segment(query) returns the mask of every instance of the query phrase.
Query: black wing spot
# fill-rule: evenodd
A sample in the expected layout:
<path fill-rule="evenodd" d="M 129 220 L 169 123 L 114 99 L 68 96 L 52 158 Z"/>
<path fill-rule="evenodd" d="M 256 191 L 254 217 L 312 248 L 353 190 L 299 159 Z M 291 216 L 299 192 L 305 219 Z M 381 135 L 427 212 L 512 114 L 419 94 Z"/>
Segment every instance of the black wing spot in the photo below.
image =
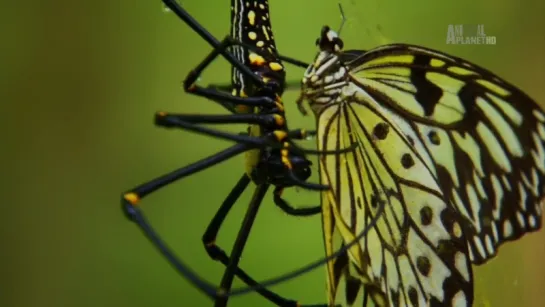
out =
<path fill-rule="evenodd" d="M 401 163 L 404 168 L 408 169 L 412 167 L 415 163 L 411 155 L 407 153 L 404 153 L 401 159 Z"/>
<path fill-rule="evenodd" d="M 416 265 L 420 273 L 424 276 L 428 277 L 431 270 L 431 265 L 430 261 L 427 257 L 423 256 L 420 256 L 417 258 Z"/>
<path fill-rule="evenodd" d="M 380 206 L 382 206 L 386 204 L 386 200 L 382 199 L 376 195 L 372 193 L 370 201 L 371 202 L 371 206 L 373 209 L 377 209 Z"/>
<path fill-rule="evenodd" d="M 426 205 L 420 211 L 420 217 L 422 225 L 426 226 L 431 224 L 433 216 L 433 213 L 432 208 Z"/>
<path fill-rule="evenodd" d="M 440 138 L 436 131 L 431 131 L 428 133 L 428 137 L 431 143 L 435 145 L 440 145 Z"/>
<path fill-rule="evenodd" d="M 373 134 L 377 139 L 384 140 L 387 136 L 389 132 L 389 125 L 385 123 L 380 123 L 376 125 L 373 130 Z"/>
<path fill-rule="evenodd" d="M 408 290 L 408 292 L 409 300 L 414 307 L 419 306 L 418 301 L 418 293 L 416 289 L 412 286 L 410 286 Z"/>
<path fill-rule="evenodd" d="M 375 209 L 377 208 L 379 201 L 378 197 L 374 194 L 371 195 L 371 201 L 370 199 L 371 205 L 371 207 Z"/>

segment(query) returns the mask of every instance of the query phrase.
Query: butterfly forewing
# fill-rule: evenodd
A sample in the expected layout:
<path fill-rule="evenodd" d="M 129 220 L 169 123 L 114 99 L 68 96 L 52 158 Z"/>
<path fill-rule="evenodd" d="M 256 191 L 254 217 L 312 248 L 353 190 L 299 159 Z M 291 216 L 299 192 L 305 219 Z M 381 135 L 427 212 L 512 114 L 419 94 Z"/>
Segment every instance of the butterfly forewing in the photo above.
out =
<path fill-rule="evenodd" d="M 355 151 L 339 155 L 321 157 L 320 165 L 322 182 L 331 186 L 332 190 L 323 194 L 328 201 L 324 202 L 324 225 L 332 225 L 338 229 L 345 242 L 351 242 L 370 222 L 381 204 L 385 204 L 384 212 L 376 225 L 359 243 L 347 251 L 351 261 L 375 304 L 379 306 L 426 306 L 428 302 L 433 306 L 469 306 L 473 300 L 472 275 L 465 242 L 456 211 L 444 197 L 435 178 L 420 155 L 410 144 L 400 128 L 372 99 L 355 84 L 348 84 L 342 91 L 337 103 L 330 104 L 322 109 L 318 116 L 319 128 L 319 150 L 337 150 L 355 143 L 360 145 Z M 329 276 L 329 291 L 335 293 L 336 281 L 331 282 L 331 277 L 340 273 L 334 273 Z"/>
<path fill-rule="evenodd" d="M 368 52 L 347 63 L 351 80 L 371 97 L 370 101 L 377 104 L 398 125 L 438 180 L 445 197 L 453 202 L 462 217 L 461 221 L 472 261 L 478 264 L 485 262 L 496 254 L 498 248 L 503 242 L 520 238 L 523 234 L 540 228 L 544 195 L 545 165 L 545 117 L 541 108 L 523 92 L 486 70 L 461 59 L 418 46 L 402 45 L 388 45 Z"/>

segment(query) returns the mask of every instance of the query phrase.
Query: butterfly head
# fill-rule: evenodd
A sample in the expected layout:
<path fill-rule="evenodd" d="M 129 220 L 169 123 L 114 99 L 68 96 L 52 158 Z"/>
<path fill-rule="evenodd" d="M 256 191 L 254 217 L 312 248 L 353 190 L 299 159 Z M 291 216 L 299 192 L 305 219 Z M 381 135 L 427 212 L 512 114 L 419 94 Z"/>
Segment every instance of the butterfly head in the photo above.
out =
<path fill-rule="evenodd" d="M 316 41 L 316 45 L 319 46 L 321 52 L 336 53 L 341 52 L 344 46 L 343 41 L 339 37 L 338 33 L 333 30 L 327 25 L 322 28 L 320 37 Z"/>
<path fill-rule="evenodd" d="M 307 114 L 302 105 L 303 100 L 308 100 L 311 107 L 316 114 L 323 106 L 332 102 L 340 95 L 342 86 L 345 86 L 348 78 L 347 70 L 338 58 L 342 55 L 343 42 L 335 31 L 331 30 L 328 26 L 323 26 L 320 37 L 315 41 L 320 50 L 313 63 L 308 66 L 302 81 L 302 92 L 298 102 L 299 109 L 303 114 Z"/>

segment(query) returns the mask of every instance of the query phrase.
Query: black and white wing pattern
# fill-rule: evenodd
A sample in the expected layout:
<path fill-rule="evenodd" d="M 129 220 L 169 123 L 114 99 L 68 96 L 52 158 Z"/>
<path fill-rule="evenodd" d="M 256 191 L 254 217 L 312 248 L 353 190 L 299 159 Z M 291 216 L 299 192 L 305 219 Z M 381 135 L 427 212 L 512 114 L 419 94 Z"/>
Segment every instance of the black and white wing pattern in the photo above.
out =
<path fill-rule="evenodd" d="M 368 52 L 349 63 L 351 78 L 378 103 L 399 126 L 438 179 L 442 190 L 446 197 L 452 200 L 464 219 L 462 226 L 468 241 L 470 257 L 475 264 L 482 264 L 496 254 L 499 246 L 506 241 L 516 240 L 526 233 L 540 229 L 545 191 L 545 113 L 535 102 L 519 89 L 482 68 L 456 57 L 423 47 L 407 45 L 387 45 Z"/>

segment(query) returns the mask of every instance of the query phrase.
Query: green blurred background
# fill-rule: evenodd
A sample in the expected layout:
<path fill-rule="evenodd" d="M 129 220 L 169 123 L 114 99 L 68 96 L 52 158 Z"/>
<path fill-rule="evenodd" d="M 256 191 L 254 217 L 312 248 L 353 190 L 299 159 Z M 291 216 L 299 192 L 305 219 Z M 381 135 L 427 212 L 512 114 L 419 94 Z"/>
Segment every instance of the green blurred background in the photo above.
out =
<path fill-rule="evenodd" d="M 0 5 L 2 44 L 0 61 L 3 146 L 2 153 L 2 205 L 0 281 L 0 306 L 211 306 L 211 302 L 176 273 L 143 236 L 135 225 L 125 219 L 118 204 L 121 192 L 154 177 L 225 148 L 229 143 L 181 131 L 168 131 L 153 127 L 153 113 L 158 110 L 194 113 L 224 113 L 221 108 L 208 101 L 186 95 L 180 87 L 185 75 L 211 49 L 172 13 L 166 13 L 159 0 L 121 1 L 36 1 L 3 1 Z M 545 103 L 545 39 L 544 2 L 540 0 L 525 1 L 503 0 L 413 1 L 343 0 L 349 21 L 342 33 L 347 48 L 370 48 L 386 42 L 405 42 L 424 45 L 460 56 L 488 68 L 520 87 L 541 103 Z M 149 218 L 164 238 L 189 265 L 210 281 L 218 284 L 224 267 L 208 259 L 200 240 L 208 221 L 243 171 L 243 160 L 241 156 L 179 182 L 146 199 L 143 205 Z M 241 262 L 243 267 L 259 280 L 296 268 L 323 255 L 320 217 L 301 219 L 286 216 L 266 197 Z M 500 255 L 485 266 L 476 268 L 476 306 L 543 306 L 545 299 L 545 234 L 543 230 L 501 248 Z M 314 42 L 323 24 L 338 25 L 340 20 L 336 1 L 291 0 L 271 2 L 273 27 L 280 51 L 309 62 L 316 52 Z M 229 1 L 224 0 L 183 1 L 184 6 L 218 38 L 229 33 Z M 321 269 L 273 288 L 281 294 L 308 303 L 325 302 L 325 269 Z M 487 34 L 497 36 L 497 45 L 445 45 L 448 24 L 484 24 Z M 230 249 L 251 193 L 247 192 L 226 223 L 218 240 L 219 244 Z M 285 96 L 290 127 L 313 127 L 314 119 L 302 117 L 294 106 L 298 91 L 288 91 Z M 201 83 L 229 82 L 229 65 L 222 59 L 203 75 Z M 292 189 L 284 194 L 295 205 L 318 204 L 318 193 Z M 270 306 L 255 293 L 231 299 L 232 306 Z M 288 79 L 299 80 L 303 71 L 289 66 Z M 245 126 L 227 128 L 234 132 L 243 131 Z"/>

